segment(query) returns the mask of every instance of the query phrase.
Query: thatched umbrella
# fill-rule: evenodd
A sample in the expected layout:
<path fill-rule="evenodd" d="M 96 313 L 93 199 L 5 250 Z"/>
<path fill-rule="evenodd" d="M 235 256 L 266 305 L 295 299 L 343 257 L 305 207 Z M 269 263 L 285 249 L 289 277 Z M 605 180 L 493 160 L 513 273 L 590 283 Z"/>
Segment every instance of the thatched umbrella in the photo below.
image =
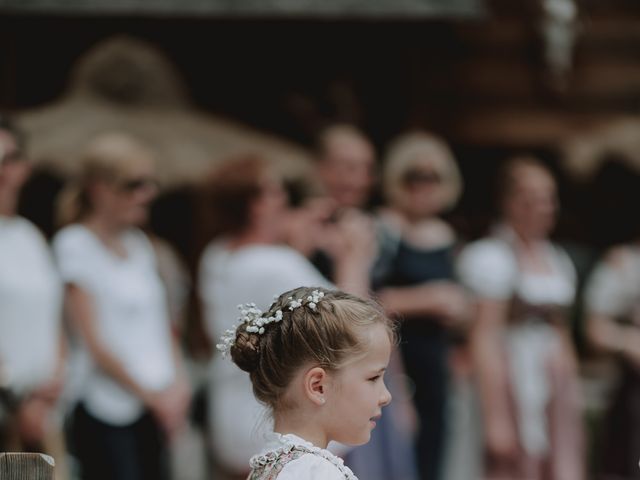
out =
<path fill-rule="evenodd" d="M 38 166 L 49 167 L 66 176 L 73 174 L 78 165 L 79 155 L 86 143 L 103 131 L 122 131 L 132 134 L 148 144 L 157 153 L 159 182 L 164 188 L 196 182 L 219 160 L 241 153 L 257 152 L 274 161 L 288 176 L 297 177 L 310 169 L 309 153 L 294 144 L 245 126 L 194 109 L 189 103 L 183 81 L 170 62 L 151 45 L 129 37 L 119 36 L 98 44 L 81 58 L 71 75 L 70 89 L 64 97 L 51 104 L 21 112 L 17 116 L 17 122 L 29 136 L 28 153 Z"/>
<path fill-rule="evenodd" d="M 591 128 L 572 135 L 560 144 L 560 149 L 563 155 L 565 167 L 577 178 L 587 180 L 593 176 L 608 156 L 614 155 L 618 158 L 627 162 L 626 166 L 640 173 L 640 117 L 622 119 L 618 121 L 613 121 L 595 128 Z"/>

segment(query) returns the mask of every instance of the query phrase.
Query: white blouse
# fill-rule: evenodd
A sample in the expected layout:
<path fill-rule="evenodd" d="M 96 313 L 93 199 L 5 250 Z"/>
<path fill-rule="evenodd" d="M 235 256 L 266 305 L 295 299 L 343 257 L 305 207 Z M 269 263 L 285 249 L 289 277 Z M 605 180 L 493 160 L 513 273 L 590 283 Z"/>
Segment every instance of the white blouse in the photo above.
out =
<path fill-rule="evenodd" d="M 498 228 L 495 235 L 478 241 L 471 244 L 463 250 L 457 265 L 459 275 L 463 283 L 477 296 L 497 300 L 508 300 L 516 295 L 524 302 L 531 305 L 544 305 L 567 306 L 572 303 L 575 293 L 576 274 L 572 262 L 563 250 L 547 241 L 541 243 L 546 259 L 551 267 L 549 272 L 541 273 L 531 272 L 521 268 L 512 247 L 514 233 L 506 227 Z"/>
<path fill-rule="evenodd" d="M 344 465 L 343 460 L 324 449 L 317 447 L 311 443 L 293 434 L 282 434 L 275 432 L 266 435 L 267 442 L 263 451 L 251 458 L 252 475 L 248 478 L 260 480 L 261 476 L 256 474 L 265 466 L 275 464 L 292 451 L 297 449 L 305 452 L 299 457 L 287 462 L 277 476 L 277 480 L 357 480 L 357 478 L 349 468 Z"/>
<path fill-rule="evenodd" d="M 526 451 L 534 455 L 547 455 L 549 448 L 549 426 L 546 412 L 551 396 L 551 392 L 546 365 L 548 357 L 562 345 L 556 328 L 548 324 L 535 307 L 569 307 L 573 302 L 575 294 L 576 273 L 570 258 L 562 249 L 548 241 L 541 241 L 540 247 L 551 270 L 541 273 L 529 271 L 523 268 L 514 252 L 515 233 L 504 224 L 496 229 L 493 236 L 475 242 L 466 247 L 461 254 L 457 266 L 458 273 L 463 284 L 478 298 L 507 301 L 517 297 L 525 307 L 519 310 L 520 317 L 512 319 L 505 327 L 503 334 L 503 344 L 509 361 L 507 367 L 511 389 L 516 401 L 520 439 Z"/>

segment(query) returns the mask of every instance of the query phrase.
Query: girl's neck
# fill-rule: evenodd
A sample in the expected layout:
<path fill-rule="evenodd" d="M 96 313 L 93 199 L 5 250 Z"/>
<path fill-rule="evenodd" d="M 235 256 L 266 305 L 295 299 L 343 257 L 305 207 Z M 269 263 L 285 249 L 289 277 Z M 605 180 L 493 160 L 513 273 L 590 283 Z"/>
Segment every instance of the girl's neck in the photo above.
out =
<path fill-rule="evenodd" d="M 293 434 L 307 441 L 320 448 L 326 449 L 329 442 L 326 432 L 309 421 L 309 417 L 305 415 L 294 415 L 276 416 L 274 427 L 274 431 L 281 434 Z"/>

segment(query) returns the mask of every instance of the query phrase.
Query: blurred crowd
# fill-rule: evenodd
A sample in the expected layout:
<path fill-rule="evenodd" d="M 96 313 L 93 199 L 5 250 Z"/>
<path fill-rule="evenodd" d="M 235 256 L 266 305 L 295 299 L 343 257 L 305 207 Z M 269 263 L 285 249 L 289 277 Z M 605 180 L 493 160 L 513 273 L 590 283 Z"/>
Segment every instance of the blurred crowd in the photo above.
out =
<path fill-rule="evenodd" d="M 550 238 L 560 208 L 556 181 L 547 164 L 532 156 L 520 156 L 504 162 L 495 194 L 500 213 L 486 237 L 466 243 L 445 219 L 472 178 L 463 178 L 446 141 L 428 132 L 408 132 L 393 140 L 379 162 L 372 141 L 356 127 L 337 123 L 318 133 L 311 176 L 293 181 L 254 151 L 217 164 L 198 187 L 198 260 L 192 267 L 146 226 L 150 207 L 158 191 L 152 151 L 138 140 L 117 131 L 96 136 L 83 153 L 79 173 L 61 190 L 55 206 L 57 231 L 50 243 L 30 221 L 17 214 L 20 193 L 31 172 L 23 138 L 6 117 L 0 121 L 0 450 L 39 450 L 56 457 L 59 478 L 96 480 L 191 479 L 193 462 L 202 462 L 199 479 L 246 479 L 249 457 L 261 449 L 262 433 L 270 428 L 269 414 L 253 397 L 249 377 L 215 352 L 216 339 L 237 320 L 237 304 L 253 302 L 265 310 L 275 294 L 303 285 L 335 286 L 361 296 L 372 295 L 398 323 L 400 339 L 385 379 L 394 398 L 366 446 L 332 446 L 362 480 L 566 480 L 639 478 L 640 439 L 640 249 L 632 242 L 607 252 L 584 281 L 584 295 L 578 295 L 579 276 L 570 255 Z M 580 301 L 589 349 L 611 357 L 615 382 L 596 429 L 588 422 L 581 366 L 571 333 L 570 316 Z M 370 198 L 379 186 L 384 200 L 373 209 Z M 195 456 L 196 445 L 203 445 L 203 457 Z"/>

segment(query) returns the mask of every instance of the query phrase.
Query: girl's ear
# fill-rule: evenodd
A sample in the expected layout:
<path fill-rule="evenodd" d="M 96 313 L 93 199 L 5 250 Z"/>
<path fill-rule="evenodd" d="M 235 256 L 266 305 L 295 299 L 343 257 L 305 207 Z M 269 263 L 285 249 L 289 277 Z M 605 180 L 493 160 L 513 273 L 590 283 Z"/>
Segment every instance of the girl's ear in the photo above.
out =
<path fill-rule="evenodd" d="M 313 403 L 319 406 L 324 405 L 326 401 L 325 395 L 326 396 L 329 378 L 327 373 L 322 367 L 315 367 L 306 372 L 303 381 L 303 387 L 306 397 Z"/>

